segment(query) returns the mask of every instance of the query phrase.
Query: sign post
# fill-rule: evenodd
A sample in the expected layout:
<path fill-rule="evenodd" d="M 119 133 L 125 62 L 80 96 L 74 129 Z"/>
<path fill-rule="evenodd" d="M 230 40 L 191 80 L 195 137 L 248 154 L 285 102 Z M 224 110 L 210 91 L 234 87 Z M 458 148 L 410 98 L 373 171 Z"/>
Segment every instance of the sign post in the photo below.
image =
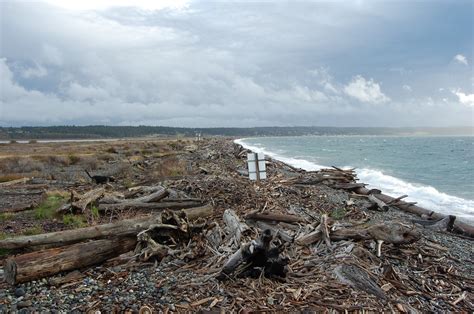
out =
<path fill-rule="evenodd" d="M 247 158 L 249 177 L 250 180 L 255 181 L 265 180 L 266 178 L 266 172 L 265 157 L 263 153 L 247 153 Z"/>

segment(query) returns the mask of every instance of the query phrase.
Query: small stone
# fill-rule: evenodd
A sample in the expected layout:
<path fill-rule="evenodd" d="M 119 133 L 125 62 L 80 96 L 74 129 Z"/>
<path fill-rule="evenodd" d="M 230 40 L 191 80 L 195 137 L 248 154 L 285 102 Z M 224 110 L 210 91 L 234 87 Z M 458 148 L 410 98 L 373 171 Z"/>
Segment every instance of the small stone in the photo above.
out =
<path fill-rule="evenodd" d="M 17 303 L 17 307 L 19 308 L 23 308 L 30 307 L 32 304 L 31 300 L 27 300 L 25 301 L 21 301 Z"/>
<path fill-rule="evenodd" d="M 23 288 L 19 287 L 20 288 L 16 288 L 14 293 L 16 297 L 20 297 L 25 295 L 25 290 Z"/>

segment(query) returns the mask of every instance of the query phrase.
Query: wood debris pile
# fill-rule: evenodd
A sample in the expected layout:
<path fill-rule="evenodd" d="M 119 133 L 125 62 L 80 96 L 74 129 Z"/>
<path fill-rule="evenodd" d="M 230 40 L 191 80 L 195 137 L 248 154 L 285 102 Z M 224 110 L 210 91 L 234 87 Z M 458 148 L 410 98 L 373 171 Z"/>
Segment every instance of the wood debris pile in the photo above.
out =
<path fill-rule="evenodd" d="M 70 276 L 77 281 L 77 271 L 64 276 L 57 276 L 59 272 L 81 270 L 96 264 L 121 265 L 124 275 L 150 266 L 163 275 L 155 285 L 167 288 L 170 304 L 154 303 L 150 300 L 140 305 L 156 310 L 169 310 L 171 302 L 176 310 L 210 310 L 214 308 L 253 311 L 308 309 L 362 310 L 411 312 L 416 311 L 472 311 L 474 305 L 472 260 L 453 255 L 446 243 L 453 241 L 472 248 L 472 240 L 449 233 L 449 225 L 435 229 L 424 228 L 429 217 L 423 217 L 422 222 L 413 223 L 405 213 L 396 211 L 398 206 L 414 207 L 400 199 L 380 200 L 381 191 L 366 189 L 364 184 L 358 183 L 354 170 L 334 168 L 311 172 L 306 172 L 274 160 L 267 160 L 268 180 L 253 184 L 245 175 L 245 150 L 227 140 L 213 139 L 201 143 L 198 149 L 184 156 L 195 174 L 118 192 L 110 191 L 110 187 L 99 186 L 80 194 L 72 193 L 70 201 L 60 211 L 88 211 L 93 203 L 102 214 L 131 210 L 148 215 L 91 227 L 40 235 L 13 238 L 0 241 L 0 248 L 20 250 L 27 247 L 35 251 L 11 256 L 4 266 L 6 279 L 12 284 L 55 275 L 51 280 L 63 284 L 62 278 Z M 104 276 L 103 280 L 115 280 L 115 276 Z"/>

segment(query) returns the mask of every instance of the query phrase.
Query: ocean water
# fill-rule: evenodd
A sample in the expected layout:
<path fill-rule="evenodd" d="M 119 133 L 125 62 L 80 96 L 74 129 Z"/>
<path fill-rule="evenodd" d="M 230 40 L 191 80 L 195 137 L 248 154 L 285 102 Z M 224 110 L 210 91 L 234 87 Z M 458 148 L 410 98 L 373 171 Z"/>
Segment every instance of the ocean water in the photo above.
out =
<path fill-rule="evenodd" d="M 420 137 L 344 136 L 302 136 L 298 137 L 265 137 L 240 139 L 235 141 L 252 151 L 261 152 L 294 166 L 308 170 L 315 170 L 330 166 L 345 167 L 355 167 L 360 182 L 369 184 L 368 188 L 379 188 L 386 194 L 396 197 L 405 194 L 410 196 L 404 200 L 417 202 L 420 206 L 439 212 L 456 215 L 460 218 L 474 222 L 474 137 Z"/>

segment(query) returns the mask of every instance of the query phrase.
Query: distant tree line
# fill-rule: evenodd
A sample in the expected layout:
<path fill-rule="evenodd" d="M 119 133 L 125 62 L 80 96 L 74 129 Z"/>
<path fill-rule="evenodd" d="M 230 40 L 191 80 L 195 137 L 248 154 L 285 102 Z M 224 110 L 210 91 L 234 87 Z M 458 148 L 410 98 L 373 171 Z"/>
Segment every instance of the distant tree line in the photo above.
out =
<path fill-rule="evenodd" d="M 95 125 L 93 126 L 58 126 L 36 127 L 0 127 L 0 139 L 6 140 L 25 139 L 83 139 L 106 138 L 118 138 L 155 136 L 195 136 L 198 132 L 203 136 L 251 137 L 254 136 L 289 136 L 312 135 L 392 135 L 409 134 L 474 135 L 474 128 L 470 127 L 450 128 L 391 128 L 369 127 L 265 127 L 243 128 L 187 128 L 156 126 L 113 126 Z"/>

